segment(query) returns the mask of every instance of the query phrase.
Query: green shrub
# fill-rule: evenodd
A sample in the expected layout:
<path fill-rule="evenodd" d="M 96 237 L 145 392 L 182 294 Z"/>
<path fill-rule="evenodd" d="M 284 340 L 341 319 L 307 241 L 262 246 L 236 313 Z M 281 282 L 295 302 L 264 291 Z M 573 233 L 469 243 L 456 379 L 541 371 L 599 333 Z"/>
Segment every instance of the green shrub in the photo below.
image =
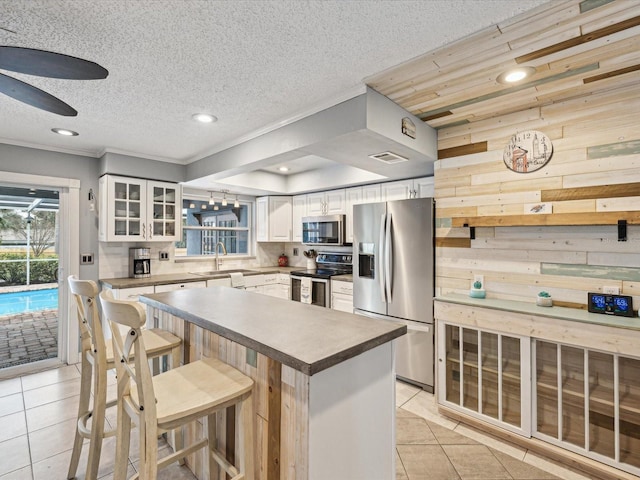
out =
<path fill-rule="evenodd" d="M 24 254 L 9 253 L 0 253 L 0 284 L 5 286 L 14 285 L 22 285 L 26 284 L 27 275 L 26 268 L 26 257 Z M 30 262 L 30 283 L 53 283 L 57 281 L 58 259 L 45 262 L 40 261 Z M 20 262 L 8 262 L 5 260 L 25 260 Z"/>
<path fill-rule="evenodd" d="M 58 265 L 58 260 L 56 259 L 55 261 L 51 260 L 46 262 L 35 262 L 31 263 L 30 279 L 31 283 L 53 283 L 57 281 Z"/>

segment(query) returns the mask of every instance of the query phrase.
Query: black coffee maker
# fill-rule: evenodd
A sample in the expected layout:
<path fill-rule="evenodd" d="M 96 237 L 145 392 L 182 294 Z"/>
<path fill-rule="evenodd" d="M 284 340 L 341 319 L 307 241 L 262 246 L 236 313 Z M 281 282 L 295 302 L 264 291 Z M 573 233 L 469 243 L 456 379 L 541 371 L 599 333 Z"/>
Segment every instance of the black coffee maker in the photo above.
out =
<path fill-rule="evenodd" d="M 150 277 L 150 267 L 151 263 L 150 248 L 129 248 L 129 278 L 143 278 Z"/>

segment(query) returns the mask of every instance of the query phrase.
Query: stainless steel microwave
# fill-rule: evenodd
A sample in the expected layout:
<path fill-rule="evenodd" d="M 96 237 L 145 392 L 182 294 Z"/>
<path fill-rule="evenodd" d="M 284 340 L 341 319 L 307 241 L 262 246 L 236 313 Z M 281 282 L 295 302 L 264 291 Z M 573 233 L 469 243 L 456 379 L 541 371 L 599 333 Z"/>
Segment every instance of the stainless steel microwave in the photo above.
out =
<path fill-rule="evenodd" d="M 328 215 L 326 216 L 302 217 L 302 243 L 310 245 L 343 245 L 345 238 L 345 215 Z"/>

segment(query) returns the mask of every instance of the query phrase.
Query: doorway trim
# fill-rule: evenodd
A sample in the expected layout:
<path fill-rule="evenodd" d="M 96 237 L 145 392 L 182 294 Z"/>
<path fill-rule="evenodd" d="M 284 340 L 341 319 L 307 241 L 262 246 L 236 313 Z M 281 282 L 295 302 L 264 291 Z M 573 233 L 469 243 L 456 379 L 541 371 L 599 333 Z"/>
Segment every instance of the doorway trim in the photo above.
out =
<path fill-rule="evenodd" d="M 59 296 L 58 321 L 59 361 L 70 364 L 76 363 L 80 361 L 78 344 L 79 330 L 75 313 L 70 302 L 66 278 L 70 275 L 79 275 L 79 214 L 80 180 L 67 178 L 45 176 L 1 171 L 0 175 L 3 184 L 11 184 L 31 187 L 54 188 L 60 191 L 59 202 L 60 228 L 59 235 L 60 260 L 58 274 L 58 288 Z"/>

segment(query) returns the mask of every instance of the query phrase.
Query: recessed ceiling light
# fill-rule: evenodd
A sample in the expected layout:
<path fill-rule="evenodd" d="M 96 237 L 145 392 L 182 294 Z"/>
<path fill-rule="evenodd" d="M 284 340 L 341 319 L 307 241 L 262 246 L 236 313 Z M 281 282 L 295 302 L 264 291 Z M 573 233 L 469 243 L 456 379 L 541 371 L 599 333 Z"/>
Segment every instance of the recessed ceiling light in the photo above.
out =
<path fill-rule="evenodd" d="M 202 113 L 198 113 L 193 115 L 192 114 L 192 118 L 197 121 L 203 123 L 212 123 L 218 121 L 217 117 L 214 116 L 209 114 Z"/>
<path fill-rule="evenodd" d="M 290 171 L 289 170 L 289 168 L 285 166 L 282 166 L 278 168 L 279 171 L 284 172 Z"/>
<path fill-rule="evenodd" d="M 516 83 L 534 74 L 537 70 L 533 67 L 519 67 L 517 68 L 511 69 L 504 72 L 497 77 L 498 83 L 505 84 L 511 84 Z"/>
<path fill-rule="evenodd" d="M 52 128 L 51 131 L 57 134 L 67 136 L 77 136 L 80 135 L 76 132 L 71 130 L 59 128 Z"/>

